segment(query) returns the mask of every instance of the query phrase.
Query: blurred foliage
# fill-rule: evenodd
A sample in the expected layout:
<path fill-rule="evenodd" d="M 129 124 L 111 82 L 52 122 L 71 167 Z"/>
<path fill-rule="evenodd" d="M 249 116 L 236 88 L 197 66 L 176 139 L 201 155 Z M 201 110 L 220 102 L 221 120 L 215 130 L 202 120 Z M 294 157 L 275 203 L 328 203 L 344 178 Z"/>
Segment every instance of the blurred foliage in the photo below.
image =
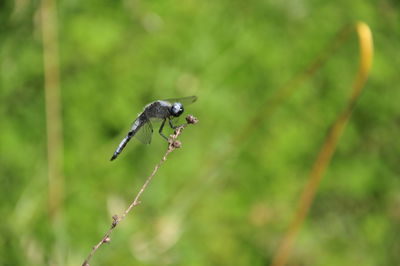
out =
<path fill-rule="evenodd" d="M 255 124 L 252 132 L 221 160 L 220 155 L 228 150 L 229 140 L 240 132 L 248 119 L 255 115 L 278 89 L 316 57 L 344 25 L 363 19 L 371 28 L 376 46 L 372 73 L 343 136 L 292 252 L 288 265 L 398 265 L 400 261 L 400 167 L 399 160 L 400 96 L 398 67 L 400 63 L 399 2 L 394 0 L 362 1 L 212 1 L 57 1 L 64 147 L 64 194 L 59 220 L 51 222 L 48 214 L 46 140 L 43 59 L 40 22 L 39 1 L 5 0 L 0 3 L 0 109 L 1 121 L 0 144 L 0 212 L 3 218 L 0 224 L 0 265 L 79 265 L 108 227 L 113 214 L 119 214 L 128 204 L 165 150 L 165 142 L 155 134 L 152 145 L 146 147 L 133 140 L 116 162 L 109 163 L 109 158 L 135 117 L 145 104 L 156 99 L 194 95 L 199 96 L 199 102 L 185 109 L 200 119 L 200 123 L 187 129 L 182 136 L 183 148 L 171 155 L 143 196 L 141 205 L 115 230 L 110 245 L 101 248 L 92 261 L 92 265 L 268 265 L 292 217 L 308 174 L 329 127 L 345 104 L 358 64 L 357 38 L 355 34 L 311 77 L 269 116 Z"/>

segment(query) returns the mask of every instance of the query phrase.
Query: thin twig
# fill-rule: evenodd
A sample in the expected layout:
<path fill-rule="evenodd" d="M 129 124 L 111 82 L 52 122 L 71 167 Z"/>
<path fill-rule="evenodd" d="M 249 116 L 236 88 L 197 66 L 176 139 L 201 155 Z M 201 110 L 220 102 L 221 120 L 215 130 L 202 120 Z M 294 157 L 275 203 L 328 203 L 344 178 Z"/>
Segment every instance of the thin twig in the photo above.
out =
<path fill-rule="evenodd" d="M 115 215 L 112 218 L 113 220 L 110 227 L 104 236 L 98 244 L 94 246 L 92 250 L 83 263 L 82 266 L 89 266 L 89 262 L 95 253 L 100 247 L 102 245 L 111 241 L 110 236 L 112 232 L 117 226 L 127 215 L 133 208 L 141 203 L 139 200 L 142 194 L 148 186 L 154 176 L 157 172 L 160 167 L 166 160 L 169 154 L 176 149 L 181 147 L 181 143 L 177 139 L 180 135 L 185 127 L 189 124 L 194 124 L 198 122 L 197 118 L 191 115 L 186 117 L 187 123 L 180 126 L 176 128 L 174 134 L 170 136 L 168 148 L 166 152 L 160 161 L 156 166 L 141 188 L 132 202 L 129 206 L 121 216 Z"/>

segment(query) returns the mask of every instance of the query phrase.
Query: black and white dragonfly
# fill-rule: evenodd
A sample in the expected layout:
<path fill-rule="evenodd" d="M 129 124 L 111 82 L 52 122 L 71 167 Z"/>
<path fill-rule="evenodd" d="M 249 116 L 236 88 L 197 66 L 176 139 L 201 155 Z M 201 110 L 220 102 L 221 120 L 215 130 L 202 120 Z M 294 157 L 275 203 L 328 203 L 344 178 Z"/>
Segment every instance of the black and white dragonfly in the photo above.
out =
<path fill-rule="evenodd" d="M 121 142 L 111 158 L 111 161 L 117 158 L 131 138 L 134 136 L 140 141 L 145 144 L 150 144 L 153 131 L 152 120 L 162 120 L 161 125 L 159 129 L 159 134 L 168 141 L 168 138 L 164 135 L 162 131 L 167 120 L 171 128 L 175 128 L 178 126 L 173 124 L 173 120 L 179 117 L 184 111 L 184 104 L 185 106 L 194 102 L 197 100 L 197 96 L 189 96 L 189 97 L 169 99 L 165 100 L 158 100 L 153 102 L 146 105 L 143 111 L 141 112 L 133 123 L 130 130 L 125 138 Z"/>

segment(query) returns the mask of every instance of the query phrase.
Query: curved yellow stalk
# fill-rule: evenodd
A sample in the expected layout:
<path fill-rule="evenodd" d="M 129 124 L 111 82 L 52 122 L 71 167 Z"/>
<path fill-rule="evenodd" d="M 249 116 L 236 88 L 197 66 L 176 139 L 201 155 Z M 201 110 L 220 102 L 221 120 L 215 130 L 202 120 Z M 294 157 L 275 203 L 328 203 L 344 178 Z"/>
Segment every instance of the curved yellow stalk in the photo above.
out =
<path fill-rule="evenodd" d="M 351 94 L 347 104 L 343 110 L 338 116 L 331 128 L 314 163 L 307 182 L 301 195 L 298 207 L 293 220 L 276 253 L 272 263 L 273 266 L 282 266 L 286 264 L 292 247 L 302 224 L 312 204 L 320 182 L 327 168 L 348 120 L 367 80 L 372 65 L 373 51 L 373 44 L 371 31 L 367 24 L 358 21 L 355 28 L 358 34 L 360 50 L 360 62 L 358 72 L 353 85 Z"/>

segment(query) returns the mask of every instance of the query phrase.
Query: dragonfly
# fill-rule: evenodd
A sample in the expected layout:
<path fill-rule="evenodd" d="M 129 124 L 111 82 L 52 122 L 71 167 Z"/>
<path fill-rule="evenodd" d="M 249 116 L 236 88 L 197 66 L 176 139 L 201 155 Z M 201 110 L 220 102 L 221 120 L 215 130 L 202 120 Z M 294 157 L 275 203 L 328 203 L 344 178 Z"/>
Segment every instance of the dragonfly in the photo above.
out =
<path fill-rule="evenodd" d="M 170 127 L 174 129 L 179 126 L 173 124 L 184 111 L 184 106 L 191 104 L 197 100 L 197 96 L 190 96 L 188 97 L 178 98 L 174 98 L 163 100 L 158 100 L 150 103 L 146 105 L 141 113 L 137 117 L 132 124 L 131 128 L 125 138 L 121 142 L 113 154 L 110 160 L 111 161 L 115 160 L 119 155 L 125 147 L 130 140 L 134 136 L 141 142 L 145 144 L 150 144 L 152 136 L 153 130 L 152 121 L 162 120 L 159 130 L 159 134 L 168 141 L 168 139 L 162 132 L 165 124 L 167 120 Z"/>

